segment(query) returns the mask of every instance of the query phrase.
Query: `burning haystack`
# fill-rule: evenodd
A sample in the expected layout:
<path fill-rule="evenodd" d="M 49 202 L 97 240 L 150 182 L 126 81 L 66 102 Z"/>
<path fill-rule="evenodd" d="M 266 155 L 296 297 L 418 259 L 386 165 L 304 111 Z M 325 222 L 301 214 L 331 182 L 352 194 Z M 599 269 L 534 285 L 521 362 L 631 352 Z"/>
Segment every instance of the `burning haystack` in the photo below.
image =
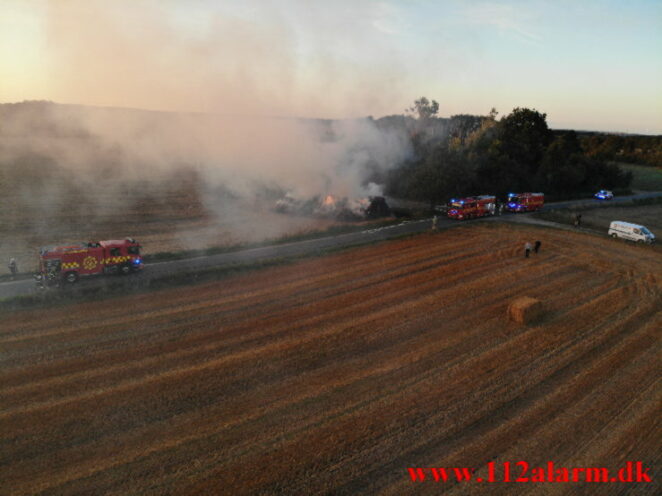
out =
<path fill-rule="evenodd" d="M 378 196 L 351 200 L 347 198 L 340 198 L 332 195 L 316 196 L 306 200 L 297 199 L 289 193 L 277 201 L 274 208 L 276 212 L 297 215 L 301 215 L 349 221 L 357 221 L 391 216 L 391 212 L 384 197 Z"/>

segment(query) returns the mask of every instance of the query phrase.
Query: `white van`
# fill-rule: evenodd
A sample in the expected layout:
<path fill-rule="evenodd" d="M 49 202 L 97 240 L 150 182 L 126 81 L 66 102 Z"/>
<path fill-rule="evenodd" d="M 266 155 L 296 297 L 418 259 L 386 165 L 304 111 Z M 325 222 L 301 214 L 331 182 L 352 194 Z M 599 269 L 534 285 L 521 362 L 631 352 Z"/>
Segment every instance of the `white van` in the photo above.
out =
<path fill-rule="evenodd" d="M 608 234 L 614 238 L 620 237 L 624 239 L 638 242 L 653 243 L 656 239 L 654 234 L 644 226 L 622 221 L 612 221 L 608 230 Z"/>

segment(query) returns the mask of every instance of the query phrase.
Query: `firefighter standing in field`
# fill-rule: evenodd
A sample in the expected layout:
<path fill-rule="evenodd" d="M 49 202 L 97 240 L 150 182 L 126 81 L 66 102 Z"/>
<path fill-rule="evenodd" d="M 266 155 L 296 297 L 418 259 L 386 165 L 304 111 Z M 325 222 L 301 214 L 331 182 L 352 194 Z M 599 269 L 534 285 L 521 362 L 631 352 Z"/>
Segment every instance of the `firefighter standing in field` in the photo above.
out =
<path fill-rule="evenodd" d="M 532 247 L 531 243 L 527 242 L 525 244 L 525 258 L 529 258 L 530 253 L 532 249 Z"/>
<path fill-rule="evenodd" d="M 15 259 L 16 258 L 10 258 L 9 262 L 8 267 L 11 273 L 11 280 L 14 280 L 15 276 L 18 272 L 17 263 Z"/>
<path fill-rule="evenodd" d="M 539 251 L 541 246 L 541 240 L 540 242 L 539 240 L 535 242 L 534 247 L 534 253 L 536 253 L 536 255 Z"/>

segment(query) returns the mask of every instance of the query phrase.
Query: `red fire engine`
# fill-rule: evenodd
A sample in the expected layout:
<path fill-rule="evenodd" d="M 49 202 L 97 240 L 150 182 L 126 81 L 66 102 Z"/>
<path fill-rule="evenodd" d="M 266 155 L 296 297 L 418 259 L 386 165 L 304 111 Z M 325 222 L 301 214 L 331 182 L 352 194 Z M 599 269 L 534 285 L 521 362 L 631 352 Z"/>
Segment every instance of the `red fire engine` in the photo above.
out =
<path fill-rule="evenodd" d="M 514 212 L 526 212 L 539 210 L 544 204 L 544 193 L 519 193 L 521 194 L 508 193 L 507 210 Z"/>
<path fill-rule="evenodd" d="M 39 273 L 35 275 L 39 285 L 44 286 L 60 285 L 61 280 L 73 284 L 82 276 L 102 274 L 129 274 L 143 269 L 143 263 L 140 254 L 140 244 L 130 237 L 123 240 L 111 240 L 78 244 L 74 245 L 47 247 L 40 249 L 39 264 Z"/>
<path fill-rule="evenodd" d="M 496 196 L 483 195 L 482 196 L 462 198 L 463 199 L 452 199 L 449 204 L 448 209 L 448 217 L 460 220 L 486 216 L 495 214 L 496 202 Z"/>

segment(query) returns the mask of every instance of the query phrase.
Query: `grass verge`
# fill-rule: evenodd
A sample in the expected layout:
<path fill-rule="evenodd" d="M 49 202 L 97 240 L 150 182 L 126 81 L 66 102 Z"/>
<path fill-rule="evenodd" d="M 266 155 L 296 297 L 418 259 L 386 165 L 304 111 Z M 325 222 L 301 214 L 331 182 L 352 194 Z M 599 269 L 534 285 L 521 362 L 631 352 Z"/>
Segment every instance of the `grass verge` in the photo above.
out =
<path fill-rule="evenodd" d="M 625 171 L 633 173 L 633 180 L 630 186 L 633 190 L 654 191 L 662 191 L 662 169 L 651 166 L 644 166 L 631 164 L 619 163 L 617 165 Z"/>
<path fill-rule="evenodd" d="M 564 224 L 572 225 L 576 214 L 588 210 L 599 208 L 619 208 L 638 207 L 662 204 L 662 197 L 652 197 L 654 198 L 633 199 L 626 202 L 610 203 L 584 203 L 569 207 L 562 207 L 531 214 L 533 217 Z M 585 224 L 584 219 L 581 224 Z"/>
<path fill-rule="evenodd" d="M 342 225 L 332 226 L 324 230 L 309 231 L 293 235 L 287 235 L 279 238 L 266 240 L 254 243 L 238 244 L 227 246 L 220 246 L 197 250 L 186 250 L 174 252 L 161 252 L 150 254 L 146 254 L 142 257 L 145 263 L 150 263 L 168 261 L 207 256 L 249 249 L 290 243 L 325 237 L 351 233 L 371 229 L 388 226 L 402 222 L 404 219 L 394 218 L 375 222 L 352 225 Z"/>

